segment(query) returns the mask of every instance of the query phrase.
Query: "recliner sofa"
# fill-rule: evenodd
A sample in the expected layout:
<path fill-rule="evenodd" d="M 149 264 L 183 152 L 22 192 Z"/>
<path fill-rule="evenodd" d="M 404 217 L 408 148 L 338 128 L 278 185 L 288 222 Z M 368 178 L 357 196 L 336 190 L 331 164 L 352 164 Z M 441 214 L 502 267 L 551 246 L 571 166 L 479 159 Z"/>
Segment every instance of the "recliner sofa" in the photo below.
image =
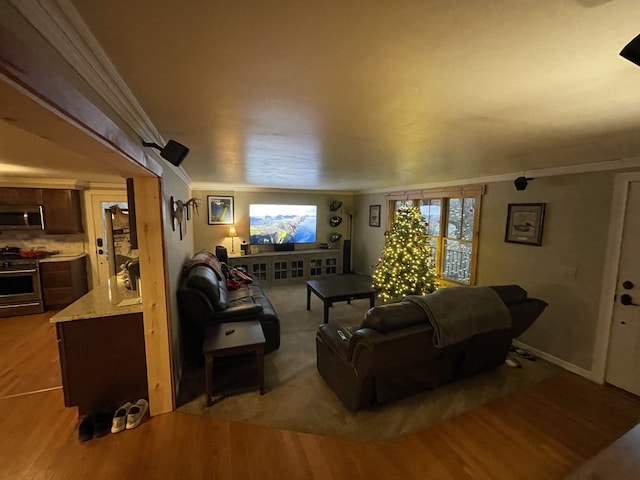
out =
<path fill-rule="evenodd" d="M 428 319 L 424 309 L 417 303 L 408 298 L 399 302 L 376 306 L 367 312 L 359 328 L 350 329 L 331 323 L 319 326 L 316 337 L 317 371 L 349 410 L 355 411 L 392 401 L 494 368 L 504 363 L 513 339 L 524 333 L 546 308 L 547 303 L 540 299 L 528 298 L 527 291 L 516 285 L 490 287 L 509 312 L 506 327 L 481 332 L 444 347 L 436 347 L 434 343 L 434 328 Z M 483 303 L 467 305 L 468 310 L 483 309 Z M 489 287 L 451 287 L 468 289 Z M 439 301 L 436 295 L 432 300 Z"/>
<path fill-rule="evenodd" d="M 234 282 L 239 288 L 229 289 L 227 285 L 227 266 L 219 261 L 214 253 L 206 251 L 197 252 L 185 266 L 183 279 L 177 294 L 182 330 L 183 344 L 188 361 L 202 362 L 201 351 L 205 333 L 205 326 L 210 322 L 239 322 L 259 319 L 266 339 L 265 351 L 272 351 L 280 347 L 280 323 L 275 309 L 256 280 L 241 286 Z"/>

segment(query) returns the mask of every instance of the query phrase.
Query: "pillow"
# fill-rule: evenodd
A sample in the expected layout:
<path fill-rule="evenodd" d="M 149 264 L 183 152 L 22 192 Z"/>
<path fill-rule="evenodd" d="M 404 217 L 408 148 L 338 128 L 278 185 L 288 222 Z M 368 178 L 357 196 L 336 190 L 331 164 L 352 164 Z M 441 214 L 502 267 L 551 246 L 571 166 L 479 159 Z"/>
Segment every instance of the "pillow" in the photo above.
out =
<path fill-rule="evenodd" d="M 369 328 L 384 333 L 414 325 L 422 324 L 427 322 L 425 313 L 420 307 L 413 303 L 409 302 L 398 302 L 377 306 L 366 312 L 364 319 L 361 325 L 362 328 Z"/>

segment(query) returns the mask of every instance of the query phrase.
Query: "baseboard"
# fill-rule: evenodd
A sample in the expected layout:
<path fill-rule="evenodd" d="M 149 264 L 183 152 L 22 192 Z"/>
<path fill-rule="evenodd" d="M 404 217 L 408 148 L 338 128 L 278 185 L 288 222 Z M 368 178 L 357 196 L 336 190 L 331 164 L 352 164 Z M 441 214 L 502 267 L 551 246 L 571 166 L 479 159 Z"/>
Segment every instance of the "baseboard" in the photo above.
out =
<path fill-rule="evenodd" d="M 513 343 L 517 347 L 525 349 L 529 351 L 537 357 L 549 362 L 566 370 L 581 376 L 590 380 L 595 381 L 592 372 L 583 368 L 549 354 L 528 345 L 518 340 L 514 340 Z"/>

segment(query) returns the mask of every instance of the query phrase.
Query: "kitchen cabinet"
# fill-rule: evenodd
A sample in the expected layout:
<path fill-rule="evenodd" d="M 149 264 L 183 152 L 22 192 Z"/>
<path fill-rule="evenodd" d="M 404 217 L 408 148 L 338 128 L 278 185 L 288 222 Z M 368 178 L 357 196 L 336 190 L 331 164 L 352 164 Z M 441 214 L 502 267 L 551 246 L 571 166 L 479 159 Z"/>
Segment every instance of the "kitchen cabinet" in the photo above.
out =
<path fill-rule="evenodd" d="M 119 315 L 59 322 L 56 325 L 65 407 L 77 406 L 79 417 L 118 406 L 127 401 L 135 401 L 140 398 L 148 398 L 146 363 L 142 312 Z"/>
<path fill-rule="evenodd" d="M 29 188 L 2 188 L 0 190 L 0 205 L 11 206 L 31 206 L 42 205 L 45 228 L 45 234 L 66 234 L 83 233 L 81 201 L 80 191 L 72 189 L 51 189 Z"/>
<path fill-rule="evenodd" d="M 42 189 L 22 188 L 14 188 L 2 187 L 0 190 L 0 205 L 13 206 L 27 206 L 42 205 Z"/>
<path fill-rule="evenodd" d="M 84 255 L 68 260 L 62 260 L 55 257 L 40 261 L 40 272 L 43 297 L 45 308 L 64 308 L 88 292 L 88 287 L 87 274 L 86 267 L 86 256 Z"/>
<path fill-rule="evenodd" d="M 50 234 L 58 234 L 83 233 L 80 192 L 77 190 L 65 189 L 42 189 L 42 200 L 45 229 L 45 233 Z"/>

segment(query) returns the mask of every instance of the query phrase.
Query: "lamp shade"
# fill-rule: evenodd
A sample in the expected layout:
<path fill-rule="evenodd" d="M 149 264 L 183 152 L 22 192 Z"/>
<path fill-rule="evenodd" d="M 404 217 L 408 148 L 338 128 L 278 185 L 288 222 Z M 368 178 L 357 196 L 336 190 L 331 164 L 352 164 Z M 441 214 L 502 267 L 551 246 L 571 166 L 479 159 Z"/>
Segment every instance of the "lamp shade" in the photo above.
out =
<path fill-rule="evenodd" d="M 229 232 L 228 237 L 229 237 L 233 238 L 238 236 L 237 232 L 236 231 L 235 226 L 231 226 L 229 229 Z"/>

